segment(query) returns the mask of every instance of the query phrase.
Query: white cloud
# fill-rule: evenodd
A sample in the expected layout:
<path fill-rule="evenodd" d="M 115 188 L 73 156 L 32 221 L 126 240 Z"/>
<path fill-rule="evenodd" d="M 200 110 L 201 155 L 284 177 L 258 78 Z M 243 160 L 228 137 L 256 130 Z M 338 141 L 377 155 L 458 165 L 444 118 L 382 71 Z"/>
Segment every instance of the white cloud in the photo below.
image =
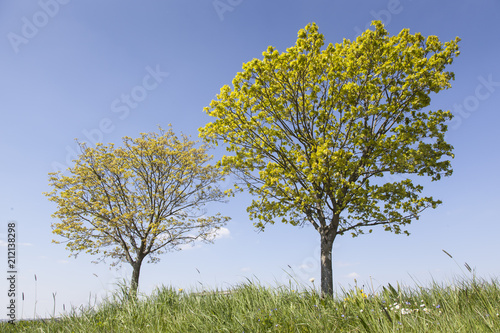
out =
<path fill-rule="evenodd" d="M 243 267 L 239 270 L 242 272 L 247 272 L 251 271 L 251 268 L 249 267 Z"/>
<path fill-rule="evenodd" d="M 229 229 L 225 228 L 226 227 L 221 227 L 221 228 L 211 233 L 211 239 L 214 240 L 225 238 L 231 238 Z M 198 249 L 202 247 L 202 242 L 198 240 L 196 240 L 198 241 L 190 242 L 186 244 L 179 245 L 179 249 L 182 250 L 191 250 Z M 157 238 L 161 240 L 161 236 Z M 193 236 L 194 238 L 194 235 L 187 235 L 189 236 Z"/>
<path fill-rule="evenodd" d="M 216 234 L 215 239 L 230 238 L 230 230 L 224 227 L 222 227 L 216 231 Z"/>
<path fill-rule="evenodd" d="M 317 265 L 314 264 L 316 263 L 310 262 L 306 262 L 308 263 L 304 263 L 297 267 L 300 269 L 303 270 L 311 270 L 315 269 Z"/>
<path fill-rule="evenodd" d="M 346 275 L 347 278 L 357 279 L 361 276 L 355 272 L 352 272 Z"/>

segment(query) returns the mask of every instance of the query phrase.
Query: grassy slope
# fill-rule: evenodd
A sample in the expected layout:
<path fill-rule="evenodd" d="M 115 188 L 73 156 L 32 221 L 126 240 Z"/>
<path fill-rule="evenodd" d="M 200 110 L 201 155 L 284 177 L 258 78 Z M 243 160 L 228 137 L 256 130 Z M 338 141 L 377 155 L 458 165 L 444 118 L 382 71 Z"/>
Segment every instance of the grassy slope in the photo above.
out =
<path fill-rule="evenodd" d="M 419 287 L 413 288 L 388 286 L 376 294 L 371 294 L 358 288 L 347 290 L 333 298 L 322 299 L 311 290 L 298 292 L 288 287 L 272 289 L 249 283 L 234 288 L 230 295 L 213 292 L 202 295 L 189 294 L 169 288 L 163 288 L 142 300 L 126 301 L 122 291 L 96 308 L 91 308 L 55 321 L 34 321 L 0 325 L 0 331 L 5 332 L 500 332 L 500 285 L 497 280 L 486 281 L 473 279 L 457 281 L 453 286 L 440 286 L 435 284 L 427 288 Z"/>

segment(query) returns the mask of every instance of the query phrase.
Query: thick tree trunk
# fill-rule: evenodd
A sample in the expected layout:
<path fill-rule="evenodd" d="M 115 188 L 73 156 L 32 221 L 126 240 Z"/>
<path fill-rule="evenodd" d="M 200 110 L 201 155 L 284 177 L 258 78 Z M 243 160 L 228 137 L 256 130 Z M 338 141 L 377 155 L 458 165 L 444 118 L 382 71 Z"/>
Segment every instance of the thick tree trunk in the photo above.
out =
<path fill-rule="evenodd" d="M 332 255 L 332 251 L 335 235 L 330 235 L 327 233 L 321 235 L 321 293 L 323 297 L 328 296 L 333 296 L 333 276 Z"/>

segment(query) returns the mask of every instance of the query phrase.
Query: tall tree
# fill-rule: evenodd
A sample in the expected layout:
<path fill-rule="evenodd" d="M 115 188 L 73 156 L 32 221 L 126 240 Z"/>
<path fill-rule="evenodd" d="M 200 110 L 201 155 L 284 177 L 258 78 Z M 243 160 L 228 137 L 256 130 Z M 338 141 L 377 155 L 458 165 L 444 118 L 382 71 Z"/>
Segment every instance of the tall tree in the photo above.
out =
<path fill-rule="evenodd" d="M 319 233 L 321 241 L 321 289 L 324 296 L 333 294 L 332 246 L 337 236 L 349 232 L 356 237 L 377 224 L 388 230 L 400 234 L 403 226 L 418 218 L 420 213 L 428 207 L 435 208 L 441 201 L 421 196 L 422 186 L 414 183 L 410 175 L 429 176 L 433 181 L 452 174 L 450 160 L 453 147 L 445 141 L 446 121 L 453 117 L 449 111 L 424 109 L 430 104 L 430 94 L 449 88 L 454 74 L 444 70 L 459 53 L 457 45 L 459 38 L 443 44 L 436 36 L 423 37 L 420 33 L 410 34 L 407 28 L 395 36 L 390 36 L 380 21 L 374 21 L 375 30 L 367 30 L 354 41 L 344 39 L 343 43 L 324 47 L 324 38 L 314 23 L 299 31 L 296 45 L 281 53 L 271 46 L 263 54 L 263 59 L 255 59 L 243 65 L 243 71 L 238 73 L 232 82 L 233 87 L 224 86 L 205 111 L 217 120 L 200 129 L 200 136 L 213 143 L 223 142 L 233 155 L 224 157 L 220 162 L 226 171 L 230 170 L 241 180 L 234 186 L 242 191 L 246 189 L 257 197 L 247 209 L 251 219 L 256 219 L 255 226 L 262 229 L 277 218 L 293 225 L 312 224 Z M 401 180 L 389 182 L 381 177 L 389 173 L 402 175 Z"/>
<path fill-rule="evenodd" d="M 180 139 L 170 129 L 166 132 L 143 134 L 138 139 L 123 138 L 123 146 L 116 148 L 111 144 L 107 146 L 98 143 L 94 149 L 81 144 L 82 153 L 69 170 L 70 176 L 59 173 L 50 173 L 50 184 L 54 189 L 49 193 L 45 193 L 51 201 L 57 203 L 57 210 L 52 216 L 61 220 L 52 225 L 54 233 L 67 239 L 66 247 L 76 256 L 80 253 L 101 254 L 100 262 L 107 257 L 113 259 L 112 266 L 125 261 L 132 266 L 131 294 L 136 296 L 141 266 L 145 258 L 149 256 L 149 262 L 157 262 L 160 254 L 196 240 L 213 241 L 217 230 L 230 219 L 220 215 L 206 216 L 203 208 L 207 203 L 224 200 L 225 195 L 216 185 L 224 177 L 218 168 L 207 163 L 212 159 L 206 154 L 207 146 L 195 147 L 195 143 L 183 135 Z"/>

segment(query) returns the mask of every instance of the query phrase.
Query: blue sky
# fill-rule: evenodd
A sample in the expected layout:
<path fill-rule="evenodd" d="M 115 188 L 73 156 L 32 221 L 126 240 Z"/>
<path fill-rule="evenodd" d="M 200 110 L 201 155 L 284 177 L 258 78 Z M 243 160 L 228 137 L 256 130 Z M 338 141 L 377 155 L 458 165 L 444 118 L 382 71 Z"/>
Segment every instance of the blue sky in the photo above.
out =
<path fill-rule="evenodd" d="M 423 1 L 402 0 L 312 1 L 217 0 L 149 1 L 141 2 L 126 0 L 96 1 L 43 0 L 0 2 L 0 92 L 1 100 L 0 145 L 2 160 L 0 167 L 0 248 L 6 253 L 7 222 L 14 219 L 18 226 L 18 291 L 25 294 L 23 317 L 33 317 L 35 300 L 37 316 L 52 315 L 54 292 L 56 296 L 56 314 L 73 306 L 88 305 L 89 299 L 102 298 L 120 278 L 129 278 L 131 270 L 124 264 L 121 270 L 110 269 L 104 264 L 94 265 L 86 254 L 70 259 L 63 245 L 52 244 L 51 216 L 56 207 L 41 194 L 49 190 L 47 174 L 55 168 L 69 166 L 76 150 L 75 138 L 88 142 L 98 141 L 120 143 L 123 136 L 135 137 L 171 123 L 175 132 L 197 137 L 197 129 L 211 120 L 203 111 L 224 84 L 229 84 L 245 62 L 258 58 L 270 44 L 282 52 L 295 43 L 297 32 L 310 22 L 316 22 L 327 43 L 339 43 L 343 38 L 354 39 L 374 19 L 381 19 L 392 35 L 404 28 L 427 35 L 436 35 L 444 42 L 459 36 L 461 54 L 450 68 L 457 75 L 452 88 L 432 97 L 431 109 L 450 109 L 455 115 L 446 138 L 455 148 L 454 175 L 439 182 L 422 181 L 428 193 L 444 201 L 438 209 L 426 212 L 408 228 L 411 237 L 394 235 L 380 230 L 354 239 L 347 235 L 337 238 L 334 248 L 334 278 L 337 285 L 369 284 L 371 280 L 375 286 L 398 282 L 414 285 L 414 279 L 425 285 L 431 280 L 446 282 L 461 274 L 466 261 L 482 277 L 499 276 L 498 254 L 500 250 L 497 204 L 500 200 L 498 189 L 499 140 L 500 70 L 498 55 L 500 51 L 500 2 L 495 0 Z M 307 286 L 311 277 L 319 279 L 319 237 L 312 227 L 301 228 L 277 224 L 258 234 L 245 213 L 250 196 L 242 195 L 231 199 L 229 203 L 213 205 L 209 210 L 231 216 L 232 220 L 216 242 L 163 255 L 159 264 L 144 264 L 141 272 L 140 291 L 148 294 L 157 285 L 171 285 L 177 288 L 226 288 L 256 278 L 264 285 L 287 284 L 290 276 Z M 7 282 L 2 278 L 1 299 L 6 301 Z M 452 254 L 458 265 L 443 253 L 442 248 Z M 225 153 L 220 148 L 212 152 L 216 157 Z M 127 102 L 127 96 L 132 94 L 137 100 Z M 6 271 L 5 253 L 1 262 Z"/>

